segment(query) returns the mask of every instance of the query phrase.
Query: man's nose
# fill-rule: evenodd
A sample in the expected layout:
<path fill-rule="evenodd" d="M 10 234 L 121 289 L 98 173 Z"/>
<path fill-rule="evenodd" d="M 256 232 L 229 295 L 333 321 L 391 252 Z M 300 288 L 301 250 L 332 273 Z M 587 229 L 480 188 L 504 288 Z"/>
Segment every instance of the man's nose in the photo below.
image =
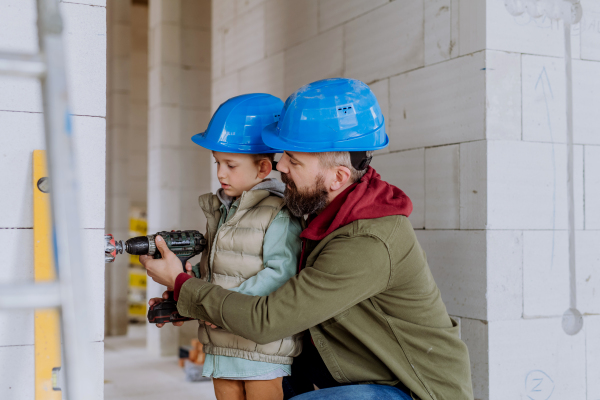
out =
<path fill-rule="evenodd" d="M 286 174 L 290 171 L 289 170 L 287 163 L 288 156 L 284 153 L 280 160 L 277 162 L 276 169 L 280 172 Z"/>

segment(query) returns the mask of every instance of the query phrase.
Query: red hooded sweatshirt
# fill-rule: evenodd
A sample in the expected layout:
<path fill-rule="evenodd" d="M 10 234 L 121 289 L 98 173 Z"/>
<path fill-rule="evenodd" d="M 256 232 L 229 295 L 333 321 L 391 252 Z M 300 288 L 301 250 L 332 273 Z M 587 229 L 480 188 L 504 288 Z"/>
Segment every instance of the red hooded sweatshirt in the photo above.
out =
<path fill-rule="evenodd" d="M 380 175 L 370 166 L 360 181 L 350 186 L 336 197 L 319 215 L 309 218 L 309 226 L 299 235 L 303 240 L 302 253 L 300 258 L 299 269 L 303 267 L 303 262 L 305 258 L 305 239 L 319 241 L 336 230 L 359 219 L 371 219 L 394 215 L 403 215 L 407 217 L 411 214 L 413 208 L 411 200 L 402 190 L 382 180 Z"/>

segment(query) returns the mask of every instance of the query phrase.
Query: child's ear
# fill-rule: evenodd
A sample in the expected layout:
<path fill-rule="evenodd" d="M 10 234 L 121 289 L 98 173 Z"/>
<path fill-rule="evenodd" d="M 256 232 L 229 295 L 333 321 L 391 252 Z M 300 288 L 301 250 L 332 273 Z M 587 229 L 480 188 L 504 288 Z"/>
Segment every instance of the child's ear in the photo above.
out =
<path fill-rule="evenodd" d="M 272 164 L 269 159 L 264 158 L 266 159 L 261 159 L 258 163 L 258 173 L 257 177 L 261 179 L 264 179 L 271 173 L 272 169 Z"/>

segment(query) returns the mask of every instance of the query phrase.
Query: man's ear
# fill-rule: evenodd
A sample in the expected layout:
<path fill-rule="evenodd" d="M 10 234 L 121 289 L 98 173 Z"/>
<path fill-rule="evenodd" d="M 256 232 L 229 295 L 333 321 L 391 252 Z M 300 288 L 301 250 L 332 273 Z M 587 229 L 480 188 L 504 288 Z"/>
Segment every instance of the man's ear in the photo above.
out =
<path fill-rule="evenodd" d="M 258 172 L 257 177 L 261 179 L 264 179 L 271 173 L 272 169 L 272 165 L 271 161 L 265 158 L 266 159 L 261 159 L 258 163 Z"/>
<path fill-rule="evenodd" d="M 338 166 L 333 169 L 334 175 L 333 179 L 331 183 L 330 188 L 331 191 L 336 191 L 345 186 L 349 181 L 351 176 L 351 172 L 348 167 L 342 166 Z"/>

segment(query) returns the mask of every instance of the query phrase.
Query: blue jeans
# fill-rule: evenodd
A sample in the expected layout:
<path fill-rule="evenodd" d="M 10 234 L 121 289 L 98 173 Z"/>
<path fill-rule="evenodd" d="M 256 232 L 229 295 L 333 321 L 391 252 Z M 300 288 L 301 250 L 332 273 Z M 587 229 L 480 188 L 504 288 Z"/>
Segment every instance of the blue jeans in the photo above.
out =
<path fill-rule="evenodd" d="M 364 384 L 362 385 L 351 385 L 327 388 L 302 394 L 293 398 L 295 400 L 319 400 L 323 399 L 332 400 L 411 400 L 411 396 L 405 393 L 399 389 L 391 386 L 371 384 Z"/>

